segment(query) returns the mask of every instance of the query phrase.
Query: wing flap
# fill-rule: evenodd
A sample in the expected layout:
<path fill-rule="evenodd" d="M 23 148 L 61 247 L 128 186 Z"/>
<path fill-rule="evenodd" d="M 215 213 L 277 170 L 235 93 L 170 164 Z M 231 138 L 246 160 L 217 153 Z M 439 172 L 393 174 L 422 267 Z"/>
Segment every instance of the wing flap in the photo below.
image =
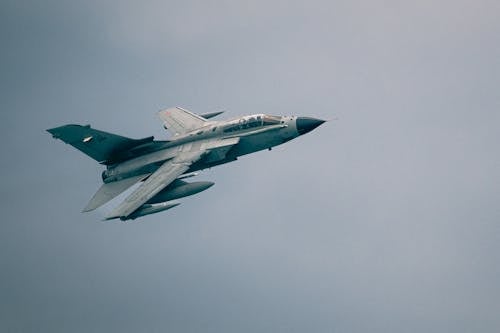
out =
<path fill-rule="evenodd" d="M 146 178 L 150 173 L 141 175 L 124 179 L 122 180 L 109 183 L 104 183 L 94 195 L 89 202 L 82 212 L 88 212 L 94 210 L 110 201 L 131 187 L 138 182 Z"/>

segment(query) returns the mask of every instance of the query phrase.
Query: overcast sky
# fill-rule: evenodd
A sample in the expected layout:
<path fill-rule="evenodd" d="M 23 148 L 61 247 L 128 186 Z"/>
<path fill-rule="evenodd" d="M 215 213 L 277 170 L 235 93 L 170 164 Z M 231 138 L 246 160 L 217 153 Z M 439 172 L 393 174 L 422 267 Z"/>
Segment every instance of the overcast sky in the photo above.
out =
<path fill-rule="evenodd" d="M 0 5 L 0 86 L 2 170 L 0 240 L 0 331 L 23 332 L 500 332 L 500 4 L 499 0 L 339 1 L 3 1 Z M 204 171 L 197 179 L 215 181 L 215 186 L 196 196 L 182 199 L 180 207 L 128 223 L 101 221 L 106 209 L 86 214 L 79 213 L 100 185 L 101 166 L 71 147 L 51 138 L 45 129 L 69 123 L 79 123 L 131 137 L 167 137 L 156 114 L 159 109 L 178 105 L 199 113 L 226 110 L 226 117 L 255 113 L 286 114 L 334 119 L 312 132 L 275 149 L 244 157 L 237 162 Z"/>

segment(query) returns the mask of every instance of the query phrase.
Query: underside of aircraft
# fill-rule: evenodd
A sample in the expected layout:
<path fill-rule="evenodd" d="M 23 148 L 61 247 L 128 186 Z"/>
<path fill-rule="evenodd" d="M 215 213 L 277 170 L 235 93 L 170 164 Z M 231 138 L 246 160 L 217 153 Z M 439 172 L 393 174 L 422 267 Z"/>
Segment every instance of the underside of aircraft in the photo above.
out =
<path fill-rule="evenodd" d="M 188 182 L 184 180 L 193 176 L 195 171 L 234 161 L 240 156 L 277 146 L 308 132 L 322 124 L 324 120 L 309 117 L 277 116 L 258 114 L 240 117 L 224 121 L 210 120 L 223 112 L 217 112 L 198 115 L 179 107 L 159 111 L 159 116 L 165 128 L 171 135 L 168 140 L 155 140 L 152 136 L 139 139 L 133 139 L 95 129 L 88 125 L 66 125 L 46 130 L 54 136 L 84 153 L 106 167 L 102 174 L 103 184 L 82 211 L 91 211 L 107 203 L 137 183 L 141 183 L 122 203 L 106 216 L 105 220 L 116 219 L 127 220 L 167 210 L 180 204 L 174 200 L 201 192 L 212 186 L 214 182 Z"/>

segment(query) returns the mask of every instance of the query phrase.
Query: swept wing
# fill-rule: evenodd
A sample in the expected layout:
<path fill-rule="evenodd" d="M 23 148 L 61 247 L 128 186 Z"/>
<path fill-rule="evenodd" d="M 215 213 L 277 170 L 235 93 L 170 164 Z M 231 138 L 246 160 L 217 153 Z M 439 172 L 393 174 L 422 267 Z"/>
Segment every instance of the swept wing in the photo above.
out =
<path fill-rule="evenodd" d="M 189 111 L 179 107 L 174 107 L 159 112 L 159 116 L 164 123 L 164 127 L 174 135 L 181 135 L 206 125 L 207 120 L 204 118 Z"/>
<path fill-rule="evenodd" d="M 104 183 L 94 195 L 82 212 L 88 212 L 94 210 L 110 201 L 131 187 L 138 182 L 141 181 L 151 174 L 150 173 L 136 176 L 109 183 Z"/>
<path fill-rule="evenodd" d="M 196 151 L 181 152 L 174 158 L 166 162 L 156 171 L 139 187 L 129 196 L 114 210 L 105 219 L 122 218 L 126 218 L 152 198 L 177 178 L 188 170 L 191 164 L 197 161 L 205 154 L 205 150 L 200 150 Z"/>

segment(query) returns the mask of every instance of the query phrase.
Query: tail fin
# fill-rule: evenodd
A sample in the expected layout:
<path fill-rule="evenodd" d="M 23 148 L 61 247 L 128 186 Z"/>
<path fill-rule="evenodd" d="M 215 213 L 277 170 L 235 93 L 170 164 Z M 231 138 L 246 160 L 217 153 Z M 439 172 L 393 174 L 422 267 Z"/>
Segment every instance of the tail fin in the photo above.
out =
<path fill-rule="evenodd" d="M 46 130 L 55 138 L 60 139 L 66 143 L 71 145 L 100 163 L 107 165 L 115 162 L 123 158 L 127 150 L 149 142 L 152 142 L 154 138 L 150 137 L 142 139 L 133 139 L 106 132 L 94 129 L 87 125 L 85 126 L 70 124 Z"/>

